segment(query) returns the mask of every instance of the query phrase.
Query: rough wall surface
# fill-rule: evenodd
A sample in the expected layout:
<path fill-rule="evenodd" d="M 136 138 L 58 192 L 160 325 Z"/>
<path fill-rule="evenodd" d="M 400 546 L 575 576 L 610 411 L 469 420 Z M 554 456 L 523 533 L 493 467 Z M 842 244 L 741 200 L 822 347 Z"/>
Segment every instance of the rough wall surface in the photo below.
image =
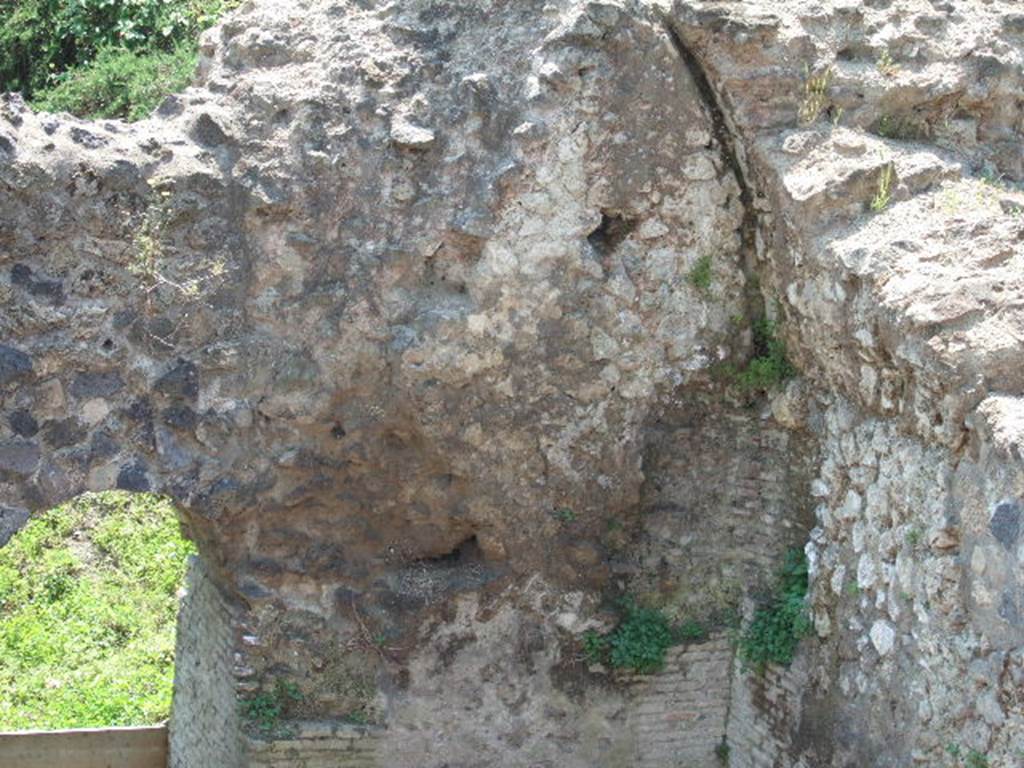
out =
<path fill-rule="evenodd" d="M 205 36 L 198 83 L 135 126 L 32 113 L 13 95 L 0 105 L 0 537 L 38 511 L 87 489 L 155 490 L 172 495 L 232 618 L 233 668 L 213 688 L 249 698 L 286 680 L 300 691 L 274 735 L 237 721 L 241 764 L 378 765 L 608 766 L 710 764 L 724 727 L 736 766 L 956 765 L 950 745 L 1006 768 L 1022 758 L 1021 584 L 1024 196 L 978 175 L 1024 180 L 1024 16 L 1010 0 L 757 0 L 741 2 L 254 0 Z M 808 534 L 816 637 L 805 642 L 796 667 L 753 678 L 720 649 L 703 657 L 707 718 L 639 728 L 651 697 L 580 658 L 582 632 L 610 627 L 606 598 L 632 590 L 676 614 L 724 623 L 728 606 L 750 608 L 783 549 Z M 771 399 L 738 394 L 725 371 L 756 352 L 751 326 L 765 313 L 774 318 L 803 377 Z M 221 631 L 196 590 L 178 665 Z M 665 671 L 665 689 L 686 698 L 690 646 Z M 178 722 L 196 716 L 185 676 L 179 689 Z M 181 746 L 173 759 L 196 767 L 236 758 L 198 758 Z"/>

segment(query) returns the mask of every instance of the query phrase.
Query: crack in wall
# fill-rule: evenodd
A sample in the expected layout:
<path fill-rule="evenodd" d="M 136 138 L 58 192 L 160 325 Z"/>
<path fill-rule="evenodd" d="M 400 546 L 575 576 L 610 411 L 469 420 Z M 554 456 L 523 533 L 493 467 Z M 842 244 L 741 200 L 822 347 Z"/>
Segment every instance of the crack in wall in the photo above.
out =
<path fill-rule="evenodd" d="M 705 66 L 677 30 L 671 19 L 664 16 L 661 20 L 673 48 L 688 71 L 702 101 L 710 116 L 713 140 L 719 150 L 724 165 L 732 174 L 739 188 L 739 199 L 742 207 L 741 232 L 741 268 L 746 278 L 745 295 L 748 318 L 752 321 L 765 317 L 765 300 L 759 289 L 760 281 L 756 270 L 758 217 L 754 202 L 755 194 L 737 150 L 737 139 L 716 91 L 709 78 Z"/>

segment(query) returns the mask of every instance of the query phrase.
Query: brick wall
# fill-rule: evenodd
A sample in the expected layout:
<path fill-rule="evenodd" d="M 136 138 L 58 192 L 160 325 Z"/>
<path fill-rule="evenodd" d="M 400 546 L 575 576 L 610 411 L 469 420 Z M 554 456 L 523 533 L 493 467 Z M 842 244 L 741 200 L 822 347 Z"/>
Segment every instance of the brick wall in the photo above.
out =
<path fill-rule="evenodd" d="M 287 722 L 290 734 L 286 737 L 269 741 L 245 737 L 246 765 L 250 768 L 373 768 L 377 766 L 377 740 L 383 729 L 327 721 Z"/>
<path fill-rule="evenodd" d="M 234 616 L 230 605 L 210 579 L 201 559 L 193 557 L 190 562 L 186 582 L 186 592 L 179 615 L 176 654 L 173 709 L 170 725 L 170 768 L 240 768 L 243 764 L 240 736 L 241 727 L 232 668 L 235 639 Z"/>
<path fill-rule="evenodd" d="M 798 658 L 790 668 L 772 665 L 761 675 L 743 672 L 738 664 L 733 677 L 727 735 L 730 748 L 729 768 L 789 768 L 795 764 L 790 757 L 794 731 L 799 724 L 803 695 L 808 676 L 801 662 L 806 660 Z"/>
<path fill-rule="evenodd" d="M 633 698 L 629 719 L 637 747 L 636 768 L 668 768 L 678 766 L 689 768 L 720 768 L 714 751 L 725 731 L 729 704 L 731 660 L 733 653 L 729 639 L 722 634 L 706 642 L 670 649 L 664 669 L 656 675 L 627 678 Z"/>

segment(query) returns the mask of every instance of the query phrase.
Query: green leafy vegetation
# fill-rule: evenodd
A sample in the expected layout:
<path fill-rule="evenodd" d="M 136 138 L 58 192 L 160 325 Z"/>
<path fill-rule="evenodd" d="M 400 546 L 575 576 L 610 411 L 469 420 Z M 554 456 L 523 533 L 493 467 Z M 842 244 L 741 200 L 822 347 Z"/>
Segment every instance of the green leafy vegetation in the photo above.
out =
<path fill-rule="evenodd" d="M 974 749 L 970 749 L 965 753 L 960 745 L 955 743 L 949 743 L 946 748 L 947 753 L 954 759 L 956 765 L 965 768 L 989 768 L 990 763 L 988 757 L 984 754 Z"/>
<path fill-rule="evenodd" d="M 608 638 L 610 653 L 610 662 L 613 667 L 629 669 L 641 673 L 655 672 L 663 667 L 666 650 L 674 643 L 673 632 L 667 616 L 657 609 L 641 607 L 629 602 L 625 607 L 625 616 L 618 626 Z"/>
<path fill-rule="evenodd" d="M 700 291 L 705 293 L 709 291 L 711 286 L 713 277 L 712 270 L 712 258 L 708 253 L 698 258 L 688 275 L 689 282 Z"/>
<path fill-rule="evenodd" d="M 753 336 L 754 356 L 744 370 L 732 373 L 732 377 L 741 389 L 749 393 L 769 391 L 778 387 L 784 382 L 796 375 L 797 371 L 788 360 L 785 342 L 779 338 L 775 324 L 766 318 L 762 318 L 755 321 L 752 326 Z"/>
<path fill-rule="evenodd" d="M 708 633 L 705 627 L 699 622 L 693 619 L 685 619 L 678 627 L 675 631 L 676 637 L 685 642 L 699 642 L 706 639 Z"/>
<path fill-rule="evenodd" d="M 569 523 L 576 520 L 576 514 L 571 508 L 563 507 L 555 510 L 553 514 L 555 518 L 562 522 Z"/>
<path fill-rule="evenodd" d="M 582 637 L 582 649 L 584 658 L 591 664 L 606 663 L 615 668 L 630 670 L 643 674 L 655 672 L 662 668 L 668 647 L 682 643 L 700 642 L 706 638 L 708 633 L 704 626 L 695 620 L 686 620 L 674 626 L 667 615 L 659 609 L 639 606 L 632 598 L 622 601 L 622 616 L 616 628 L 605 636 L 589 629 Z"/>
<path fill-rule="evenodd" d="M 152 495 L 89 494 L 35 518 L 0 551 L 0 730 L 48 729 L 151 724 L 167 719 L 171 701 L 177 598 L 192 545 L 182 538 L 175 512 L 168 502 Z"/>
<path fill-rule="evenodd" d="M 720 765 L 725 766 L 729 766 L 730 752 L 730 747 L 727 740 L 727 736 L 723 735 L 720 742 L 715 748 L 714 753 Z"/>
<path fill-rule="evenodd" d="M 787 553 L 774 590 L 767 604 L 756 611 L 753 619 L 739 637 L 738 652 L 744 667 L 762 673 L 769 663 L 787 665 L 791 663 L 800 641 L 810 632 L 812 625 L 805 603 L 808 586 L 808 566 L 806 558 L 801 550 L 793 549 Z"/>
<path fill-rule="evenodd" d="M 896 76 L 900 72 L 900 67 L 895 61 L 890 51 L 886 48 L 881 54 L 876 62 L 876 66 L 878 70 L 883 76 L 891 78 Z"/>
<path fill-rule="evenodd" d="M 298 687 L 294 682 L 277 679 L 269 690 L 261 691 L 252 697 L 240 703 L 241 712 L 244 718 L 260 733 L 267 736 L 286 736 L 280 722 L 291 704 L 302 701 L 304 697 Z"/>
<path fill-rule="evenodd" d="M 186 87 L 196 66 L 198 36 L 226 11 L 237 6 L 241 0 L 9 0 L 10 9 L 0 21 L 0 91 L 20 91 L 37 109 L 68 111 L 84 117 L 117 117 L 133 120 L 146 116 L 165 95 Z"/>

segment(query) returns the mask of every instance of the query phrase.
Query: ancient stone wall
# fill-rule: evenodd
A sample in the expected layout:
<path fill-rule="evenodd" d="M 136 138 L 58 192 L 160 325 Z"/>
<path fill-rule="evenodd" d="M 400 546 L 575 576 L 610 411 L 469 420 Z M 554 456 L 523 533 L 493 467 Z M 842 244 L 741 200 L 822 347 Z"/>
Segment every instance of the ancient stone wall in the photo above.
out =
<path fill-rule="evenodd" d="M 1013 1 L 538 0 L 453 3 L 442 0 L 250 0 L 204 38 L 198 84 L 135 125 L 35 114 L 13 95 L 0 102 L 0 530 L 87 489 L 155 490 L 174 496 L 205 563 L 184 610 L 173 760 L 182 766 L 375 762 L 388 768 L 492 765 L 588 768 L 709 762 L 724 728 L 736 766 L 892 767 L 951 759 L 949 744 L 989 755 L 992 768 L 1010 768 L 1020 751 L 1022 458 L 1024 195 L 1005 182 L 1024 177 L 1020 10 Z M 612 628 L 611 600 L 631 594 L 719 630 L 738 606 L 748 613 L 785 550 L 810 532 L 816 638 L 804 640 L 795 668 L 756 678 L 737 668 L 721 639 L 677 649 L 665 674 L 626 686 L 582 658 L 583 632 Z M 737 373 L 771 346 L 752 332 L 770 317 L 802 376 L 784 386 L 742 388 Z M 298 693 L 272 735 L 239 720 L 239 704 L 283 685 Z"/>

